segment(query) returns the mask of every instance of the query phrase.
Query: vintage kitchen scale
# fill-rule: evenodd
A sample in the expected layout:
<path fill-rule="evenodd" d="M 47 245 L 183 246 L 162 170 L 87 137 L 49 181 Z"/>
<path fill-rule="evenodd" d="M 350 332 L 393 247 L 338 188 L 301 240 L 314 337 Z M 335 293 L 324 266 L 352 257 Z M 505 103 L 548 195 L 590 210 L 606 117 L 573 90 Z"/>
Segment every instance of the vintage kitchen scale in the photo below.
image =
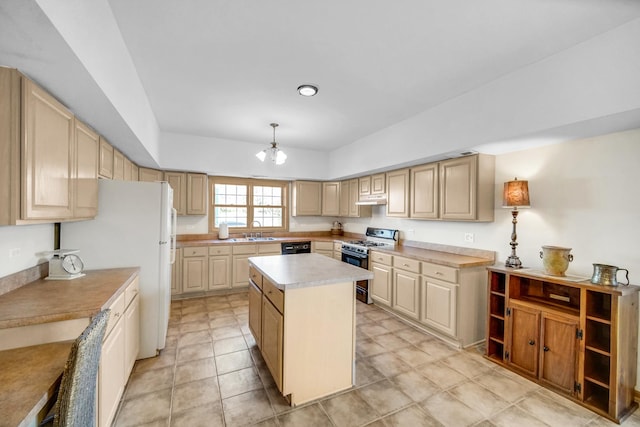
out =
<path fill-rule="evenodd" d="M 47 255 L 52 255 L 52 257 L 49 261 L 49 275 L 45 280 L 70 280 L 85 276 L 83 272 L 84 266 L 83 262 L 78 254 L 79 250 L 75 249 L 59 249 L 47 253 Z"/>

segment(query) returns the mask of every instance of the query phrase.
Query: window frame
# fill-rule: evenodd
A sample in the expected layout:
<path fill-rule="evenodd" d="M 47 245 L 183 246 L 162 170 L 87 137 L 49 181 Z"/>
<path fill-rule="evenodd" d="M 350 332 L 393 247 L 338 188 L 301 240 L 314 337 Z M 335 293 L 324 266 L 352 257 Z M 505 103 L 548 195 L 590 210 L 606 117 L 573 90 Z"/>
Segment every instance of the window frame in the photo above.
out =
<path fill-rule="evenodd" d="M 215 222 L 215 184 L 242 185 L 247 185 L 247 205 L 236 205 L 239 207 L 246 207 L 247 211 L 247 227 L 229 227 L 229 233 L 267 232 L 286 232 L 289 228 L 289 181 L 229 177 L 219 176 L 209 176 L 209 212 L 208 216 L 209 228 L 209 232 L 218 232 L 219 228 L 214 226 Z M 253 205 L 253 200 L 254 186 L 269 186 L 282 188 L 282 227 L 253 227 L 253 220 L 254 208 L 263 207 L 260 205 Z"/>

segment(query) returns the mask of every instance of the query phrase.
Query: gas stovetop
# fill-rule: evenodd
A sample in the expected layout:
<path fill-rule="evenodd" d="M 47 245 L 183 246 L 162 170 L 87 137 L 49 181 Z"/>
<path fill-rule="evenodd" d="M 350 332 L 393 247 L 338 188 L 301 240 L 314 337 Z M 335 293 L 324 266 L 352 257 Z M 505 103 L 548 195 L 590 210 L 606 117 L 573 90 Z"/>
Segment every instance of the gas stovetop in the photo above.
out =
<path fill-rule="evenodd" d="M 370 248 L 393 248 L 397 243 L 398 230 L 388 229 L 383 229 L 368 227 L 366 232 L 367 240 L 356 240 L 343 242 L 342 247 L 343 251 L 354 251 L 362 254 L 366 254 Z"/>
<path fill-rule="evenodd" d="M 374 247 L 391 246 L 395 246 L 391 243 L 377 242 L 373 241 L 361 240 L 354 240 L 352 241 L 343 242 L 343 243 L 354 246 Z"/>

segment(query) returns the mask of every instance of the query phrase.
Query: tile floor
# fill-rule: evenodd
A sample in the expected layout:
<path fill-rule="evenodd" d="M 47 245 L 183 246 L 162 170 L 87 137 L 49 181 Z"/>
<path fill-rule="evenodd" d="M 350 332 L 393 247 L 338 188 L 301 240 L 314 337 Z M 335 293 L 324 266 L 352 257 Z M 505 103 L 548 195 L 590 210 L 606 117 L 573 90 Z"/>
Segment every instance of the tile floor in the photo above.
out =
<path fill-rule="evenodd" d="M 248 328 L 248 302 L 246 292 L 223 296 L 211 296 L 173 302 L 166 348 L 159 357 L 137 361 L 127 386 L 114 425 L 118 427 L 137 426 L 240 426 L 256 424 L 266 426 L 517 426 L 614 426 L 617 425 L 484 359 L 478 349 L 461 351 L 411 327 L 377 307 L 357 303 L 357 384 L 354 388 L 292 409 L 279 394 Z M 635 413 L 624 423 L 625 427 L 640 426 L 640 413 Z"/>

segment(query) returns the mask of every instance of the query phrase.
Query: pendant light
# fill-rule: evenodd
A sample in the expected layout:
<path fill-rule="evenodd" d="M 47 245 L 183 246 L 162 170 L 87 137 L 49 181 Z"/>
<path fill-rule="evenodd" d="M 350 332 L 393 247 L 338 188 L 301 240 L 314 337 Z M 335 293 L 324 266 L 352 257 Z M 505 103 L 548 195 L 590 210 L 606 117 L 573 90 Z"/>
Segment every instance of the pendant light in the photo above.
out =
<path fill-rule="evenodd" d="M 256 154 L 256 156 L 260 161 L 264 162 L 268 155 L 270 160 L 277 165 L 281 165 L 285 163 L 287 156 L 283 151 L 278 148 L 275 138 L 275 130 L 279 125 L 276 123 L 271 123 L 270 125 L 273 129 L 273 140 L 270 148 L 263 150 Z"/>

